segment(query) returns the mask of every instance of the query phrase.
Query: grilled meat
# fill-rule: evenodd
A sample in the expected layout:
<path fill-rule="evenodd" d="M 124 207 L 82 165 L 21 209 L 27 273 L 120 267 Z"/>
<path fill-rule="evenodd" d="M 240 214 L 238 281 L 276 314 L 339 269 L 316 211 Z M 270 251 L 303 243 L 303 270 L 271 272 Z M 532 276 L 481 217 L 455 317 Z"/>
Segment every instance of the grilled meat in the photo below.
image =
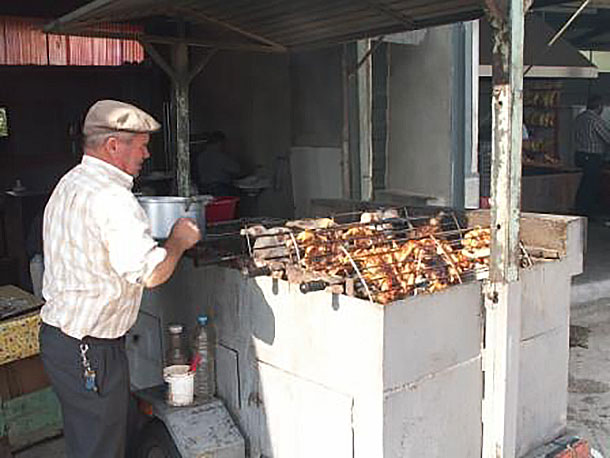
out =
<path fill-rule="evenodd" d="M 352 277 L 359 276 L 367 286 L 372 299 L 380 303 L 385 304 L 419 292 L 437 292 L 452 284 L 461 283 L 463 274 L 473 270 L 488 267 L 489 261 L 490 230 L 478 227 L 470 230 L 461 239 L 449 240 L 442 236 L 439 220 L 433 218 L 425 225 L 411 230 L 410 237 L 397 239 L 386 234 L 383 226 L 368 224 L 375 222 L 377 214 L 361 219 L 362 223 L 346 227 L 336 226 L 323 231 L 303 230 L 295 237 L 301 252 L 301 266 L 306 270 L 332 275 Z"/>

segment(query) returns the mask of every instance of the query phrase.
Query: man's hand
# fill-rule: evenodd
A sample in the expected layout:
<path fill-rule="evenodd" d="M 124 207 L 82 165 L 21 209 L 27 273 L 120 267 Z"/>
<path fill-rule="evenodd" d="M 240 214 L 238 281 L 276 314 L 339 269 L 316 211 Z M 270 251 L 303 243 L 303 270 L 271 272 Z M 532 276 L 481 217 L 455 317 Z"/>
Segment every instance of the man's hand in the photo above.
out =
<path fill-rule="evenodd" d="M 174 271 L 179 260 L 183 253 L 197 243 L 201 238 L 201 234 L 194 220 L 186 218 L 179 218 L 173 226 L 169 237 L 165 242 L 164 247 L 167 252 L 166 258 L 159 264 L 155 268 L 149 277 L 145 279 L 144 283 L 147 288 L 151 288 L 159 285 L 168 280 Z"/>
<path fill-rule="evenodd" d="M 167 243 L 173 244 L 181 250 L 184 251 L 195 245 L 201 238 L 201 233 L 194 220 L 186 218 L 180 218 L 174 223 Z"/>

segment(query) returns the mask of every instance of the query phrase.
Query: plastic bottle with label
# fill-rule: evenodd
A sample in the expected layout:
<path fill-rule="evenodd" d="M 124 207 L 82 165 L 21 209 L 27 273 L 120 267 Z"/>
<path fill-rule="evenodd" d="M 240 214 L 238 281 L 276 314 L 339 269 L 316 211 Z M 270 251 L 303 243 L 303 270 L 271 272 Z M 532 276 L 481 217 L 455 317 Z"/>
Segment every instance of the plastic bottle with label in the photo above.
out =
<path fill-rule="evenodd" d="M 193 342 L 193 357 L 197 360 L 194 385 L 194 394 L 198 401 L 206 401 L 212 399 L 215 394 L 215 381 L 214 358 L 214 335 L 212 327 L 206 314 L 197 316 L 197 325 Z"/>

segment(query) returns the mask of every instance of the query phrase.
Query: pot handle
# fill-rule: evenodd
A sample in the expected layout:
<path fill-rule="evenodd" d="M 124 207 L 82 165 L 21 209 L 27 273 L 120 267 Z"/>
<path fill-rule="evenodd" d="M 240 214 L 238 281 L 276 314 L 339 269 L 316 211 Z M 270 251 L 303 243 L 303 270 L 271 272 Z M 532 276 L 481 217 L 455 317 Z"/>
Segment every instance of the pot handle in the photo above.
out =
<path fill-rule="evenodd" d="M 195 201 L 194 197 L 193 196 L 189 196 L 185 201 L 185 213 L 188 213 L 191 206 Z"/>

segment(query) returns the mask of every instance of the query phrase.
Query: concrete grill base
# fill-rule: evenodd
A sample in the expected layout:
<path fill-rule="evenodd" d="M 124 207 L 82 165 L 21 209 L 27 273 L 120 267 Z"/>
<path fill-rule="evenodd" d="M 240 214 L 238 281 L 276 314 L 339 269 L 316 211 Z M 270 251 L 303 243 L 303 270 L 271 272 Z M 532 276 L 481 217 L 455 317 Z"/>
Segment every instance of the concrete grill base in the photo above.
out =
<path fill-rule="evenodd" d="M 194 323 L 196 314 L 206 310 L 214 316 L 218 332 L 217 371 L 219 393 L 244 433 L 251 457 L 416 457 L 475 457 L 481 454 L 483 376 L 481 371 L 483 308 L 480 282 L 460 285 L 432 295 L 422 295 L 383 306 L 355 298 L 322 292 L 303 295 L 295 285 L 265 277 L 250 280 L 234 270 L 220 267 L 196 268 L 184 261 L 173 281 L 145 296 L 144 313 L 164 309 L 161 322 L 176 321 Z M 562 433 L 566 425 L 568 362 L 568 331 L 570 278 L 581 270 L 583 225 L 580 219 L 536 215 L 527 217 L 522 236 L 525 242 L 560 255 L 562 260 L 541 262 L 521 272 L 522 315 L 518 439 L 519 457 Z M 553 239 L 545 246 L 543 232 Z M 474 220 L 484 219 L 484 214 L 476 214 Z"/>

